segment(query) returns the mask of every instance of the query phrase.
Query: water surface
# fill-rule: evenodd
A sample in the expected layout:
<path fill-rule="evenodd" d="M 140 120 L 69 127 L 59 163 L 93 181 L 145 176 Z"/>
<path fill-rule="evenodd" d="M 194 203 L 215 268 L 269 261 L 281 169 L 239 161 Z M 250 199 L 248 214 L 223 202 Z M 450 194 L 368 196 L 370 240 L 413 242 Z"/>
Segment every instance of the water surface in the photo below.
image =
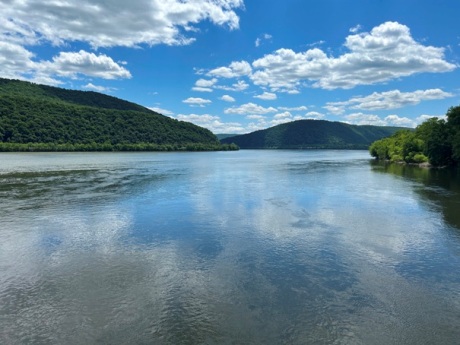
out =
<path fill-rule="evenodd" d="M 64 153 L 0 154 L 0 343 L 5 344 L 321 344 L 452 344 L 460 340 L 460 181 L 458 172 L 378 165 L 372 162 L 366 151 L 255 151 L 188 153 Z"/>

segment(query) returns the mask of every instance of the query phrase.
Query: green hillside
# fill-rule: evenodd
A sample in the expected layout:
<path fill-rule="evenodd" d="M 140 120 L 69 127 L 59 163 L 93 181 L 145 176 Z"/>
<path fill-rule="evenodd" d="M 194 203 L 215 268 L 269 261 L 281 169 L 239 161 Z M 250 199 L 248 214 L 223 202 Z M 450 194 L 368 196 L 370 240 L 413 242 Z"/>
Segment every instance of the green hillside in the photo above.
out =
<path fill-rule="evenodd" d="M 369 126 L 371 125 L 360 126 L 337 122 L 332 122 L 321 120 L 298 120 L 247 134 L 222 139 L 221 142 L 226 143 L 234 143 L 243 149 L 293 149 L 316 148 L 347 149 L 367 149 L 371 143 L 377 140 L 391 135 L 401 128 L 397 127 Z"/>
<path fill-rule="evenodd" d="M 228 146 L 222 147 L 214 134 L 208 130 L 190 123 L 176 120 L 162 115 L 136 104 L 113 97 L 94 92 L 77 91 L 0 78 L 0 150 L 63 150 L 67 151 L 80 150 L 201 150 L 228 149 Z"/>

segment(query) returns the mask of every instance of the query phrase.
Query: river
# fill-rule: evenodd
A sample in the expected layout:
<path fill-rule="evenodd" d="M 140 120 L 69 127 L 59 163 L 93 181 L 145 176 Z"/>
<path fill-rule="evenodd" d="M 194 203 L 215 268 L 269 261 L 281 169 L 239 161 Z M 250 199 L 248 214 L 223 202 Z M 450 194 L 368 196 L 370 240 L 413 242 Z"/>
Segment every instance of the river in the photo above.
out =
<path fill-rule="evenodd" d="M 455 344 L 460 340 L 460 177 L 457 171 L 375 164 L 366 151 L 302 150 L 243 150 L 234 152 L 156 153 L 0 153 L 0 344 L 386 344 Z"/>

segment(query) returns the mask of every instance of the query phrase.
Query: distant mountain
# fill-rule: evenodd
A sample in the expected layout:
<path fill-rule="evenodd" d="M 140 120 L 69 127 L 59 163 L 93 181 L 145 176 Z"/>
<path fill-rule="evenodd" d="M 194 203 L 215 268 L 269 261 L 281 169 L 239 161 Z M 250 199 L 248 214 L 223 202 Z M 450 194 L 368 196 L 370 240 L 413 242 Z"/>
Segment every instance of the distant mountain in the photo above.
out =
<path fill-rule="evenodd" d="M 190 123 L 176 120 L 165 116 L 134 103 L 96 92 L 70 90 L 20 81 L 0 78 L 0 150 L 17 150 L 24 149 L 24 143 L 30 149 L 87 150 L 146 150 L 219 149 L 221 145 L 214 134 L 208 130 Z"/>
<path fill-rule="evenodd" d="M 397 127 L 372 126 L 368 125 L 360 126 L 337 122 L 333 122 L 321 120 L 298 120 L 247 134 L 230 137 L 221 140 L 222 143 L 234 143 L 242 149 L 295 149 L 318 148 L 343 149 L 367 149 L 372 142 L 391 135 L 402 128 Z"/>

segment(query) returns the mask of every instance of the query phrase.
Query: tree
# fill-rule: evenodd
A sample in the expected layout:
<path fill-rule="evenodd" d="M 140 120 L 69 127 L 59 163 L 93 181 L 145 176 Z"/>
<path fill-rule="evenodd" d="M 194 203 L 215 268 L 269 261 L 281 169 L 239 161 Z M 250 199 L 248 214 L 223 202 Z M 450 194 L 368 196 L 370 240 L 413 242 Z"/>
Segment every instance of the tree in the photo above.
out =
<path fill-rule="evenodd" d="M 452 147 L 448 127 L 446 123 L 443 119 L 431 118 L 417 127 L 416 131 L 416 135 L 424 141 L 423 149 L 424 153 L 428 158 L 431 164 L 438 166 L 443 166 L 452 164 Z"/>
<path fill-rule="evenodd" d="M 450 107 L 446 115 L 448 119 L 448 125 L 450 133 L 450 140 L 452 147 L 452 158 L 456 163 L 460 163 L 460 105 L 455 107 Z"/>

